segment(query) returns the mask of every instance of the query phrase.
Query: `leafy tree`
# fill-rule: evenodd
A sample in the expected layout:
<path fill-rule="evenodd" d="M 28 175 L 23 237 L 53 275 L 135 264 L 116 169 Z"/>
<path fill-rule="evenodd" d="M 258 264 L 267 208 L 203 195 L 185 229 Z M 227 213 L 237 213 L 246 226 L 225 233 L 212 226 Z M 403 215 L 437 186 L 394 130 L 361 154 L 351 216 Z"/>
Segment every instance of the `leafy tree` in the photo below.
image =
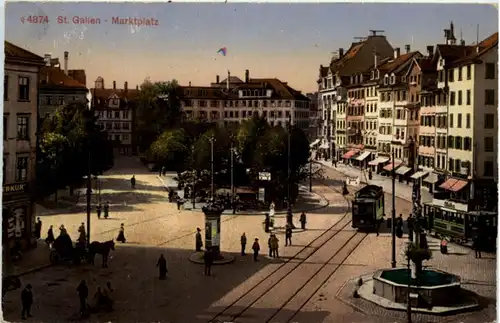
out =
<path fill-rule="evenodd" d="M 270 127 L 266 119 L 263 117 L 256 116 L 254 115 L 251 119 L 243 121 L 243 122 L 237 130 L 235 135 L 236 145 L 237 150 L 242 162 L 247 168 L 251 168 L 254 164 L 254 159 L 255 151 L 257 147 L 258 143 L 268 130 Z"/>
<path fill-rule="evenodd" d="M 160 135 L 157 140 L 154 141 L 150 148 L 150 154 L 156 162 L 159 167 L 163 167 L 180 172 L 186 169 L 186 161 L 189 160 L 189 151 L 185 144 L 184 132 L 181 128 L 176 130 L 167 130 Z"/>

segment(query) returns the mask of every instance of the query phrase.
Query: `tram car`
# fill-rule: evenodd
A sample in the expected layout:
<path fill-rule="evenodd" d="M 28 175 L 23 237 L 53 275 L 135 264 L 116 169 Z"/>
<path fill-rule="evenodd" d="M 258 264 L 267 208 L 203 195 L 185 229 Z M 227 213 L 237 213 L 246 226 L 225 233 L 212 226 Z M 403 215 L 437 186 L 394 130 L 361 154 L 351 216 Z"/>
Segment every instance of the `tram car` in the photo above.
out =
<path fill-rule="evenodd" d="M 468 212 L 453 210 L 449 210 L 445 208 L 437 207 L 431 204 L 423 204 L 423 213 L 424 217 L 427 221 L 427 227 L 431 234 L 437 237 L 443 238 L 447 238 L 454 242 L 461 244 L 465 244 L 471 241 L 476 234 L 480 236 L 485 249 L 494 249 L 496 245 L 497 231 L 497 221 L 498 213 L 486 211 L 468 211 Z"/>
<path fill-rule="evenodd" d="M 352 227 L 363 230 L 374 230 L 383 218 L 385 212 L 384 209 L 384 194 L 382 186 L 372 185 L 367 185 L 355 193 L 354 199 L 352 203 Z"/>

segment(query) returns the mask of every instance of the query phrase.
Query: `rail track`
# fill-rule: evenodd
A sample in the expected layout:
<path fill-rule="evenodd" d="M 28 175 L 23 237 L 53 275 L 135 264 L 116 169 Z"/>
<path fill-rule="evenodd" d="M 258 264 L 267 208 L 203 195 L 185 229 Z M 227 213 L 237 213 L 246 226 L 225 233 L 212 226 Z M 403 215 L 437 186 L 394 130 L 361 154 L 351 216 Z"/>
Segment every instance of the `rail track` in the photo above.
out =
<path fill-rule="evenodd" d="M 261 302 L 265 304 L 265 298 L 275 298 L 275 294 L 285 290 L 279 287 L 286 283 L 286 279 L 294 274 L 298 277 L 294 281 L 294 285 L 300 286 L 288 296 L 285 302 L 266 319 L 259 317 L 259 322 L 269 322 L 279 315 L 286 306 L 293 303 L 297 297 L 305 297 L 306 301 L 299 305 L 293 315 L 287 319 L 292 319 L 303 307 L 322 285 L 332 276 L 364 239 L 368 235 L 353 231 L 345 230 L 351 224 L 349 204 L 348 209 L 338 222 L 329 228 L 281 265 L 274 271 L 263 278 L 247 291 L 209 319 L 208 323 L 225 322 L 243 322 L 246 318 L 255 317 L 251 312 L 253 305 Z M 304 275 L 298 270 L 307 265 L 313 259 L 318 256 L 319 252 L 325 250 L 330 254 L 332 249 L 322 248 L 328 245 L 338 249 L 334 254 L 326 257 L 327 261 L 315 267 L 309 275 Z M 332 271 L 327 267 L 340 257 L 337 267 Z M 340 190 L 327 185 L 328 188 L 340 194 Z M 314 289 L 312 294 L 306 292 L 312 288 Z M 303 282 L 297 285 L 298 280 Z M 348 203 L 348 199 L 344 197 Z"/>

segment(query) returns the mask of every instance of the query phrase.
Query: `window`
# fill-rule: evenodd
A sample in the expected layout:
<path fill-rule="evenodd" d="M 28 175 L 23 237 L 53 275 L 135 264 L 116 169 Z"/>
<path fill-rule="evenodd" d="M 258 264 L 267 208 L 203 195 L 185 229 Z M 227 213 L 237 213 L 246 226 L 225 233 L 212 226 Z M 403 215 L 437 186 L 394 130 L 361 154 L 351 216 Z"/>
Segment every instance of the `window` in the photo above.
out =
<path fill-rule="evenodd" d="M 129 140 L 129 135 L 122 135 L 122 139 L 125 141 Z"/>
<path fill-rule="evenodd" d="M 471 90 L 467 90 L 466 95 L 466 105 L 470 105 L 471 103 Z"/>
<path fill-rule="evenodd" d="M 449 170 L 452 171 L 454 170 L 454 159 L 450 158 L 449 161 L 448 166 L 449 164 Z"/>
<path fill-rule="evenodd" d="M 462 137 L 457 136 L 456 138 L 455 136 L 455 149 L 457 149 L 461 150 L 462 148 Z"/>
<path fill-rule="evenodd" d="M 458 81 L 462 81 L 462 67 L 459 67 L 458 70 Z"/>
<path fill-rule="evenodd" d="M 484 176 L 494 176 L 494 165 L 492 161 L 484 161 Z"/>
<path fill-rule="evenodd" d="M 453 114 L 450 114 L 449 117 L 449 127 L 452 128 L 453 128 L 454 121 L 453 118 Z"/>
<path fill-rule="evenodd" d="M 492 137 L 485 137 L 484 140 L 484 151 L 487 152 L 493 152 L 494 148 L 494 138 Z"/>
<path fill-rule="evenodd" d="M 466 116 L 466 128 L 469 129 L 470 129 L 471 123 L 471 117 L 470 113 L 467 113 Z"/>
<path fill-rule="evenodd" d="M 19 89 L 18 96 L 18 100 L 25 101 L 29 101 L 29 85 L 30 81 L 28 77 L 19 77 L 18 81 L 19 83 Z"/>
<path fill-rule="evenodd" d="M 471 80 L 471 65 L 468 65 L 467 68 L 467 80 Z"/>
<path fill-rule="evenodd" d="M 125 122 L 122 124 L 122 128 L 125 130 L 129 130 L 130 126 L 129 128 L 129 123 L 128 122 Z"/>
<path fill-rule="evenodd" d="M 129 117 L 129 112 L 130 111 L 126 110 L 122 112 L 123 118 L 124 119 L 128 119 Z"/>
<path fill-rule="evenodd" d="M 494 79 L 495 77 L 495 64 L 493 63 L 486 63 L 485 66 L 485 79 Z"/>
<path fill-rule="evenodd" d="M 59 96 L 58 99 L 58 103 L 59 105 L 63 105 L 65 104 L 64 101 L 65 103 L 64 98 L 64 96 Z"/>
<path fill-rule="evenodd" d="M 45 99 L 45 104 L 48 105 L 52 105 L 52 96 L 48 95 L 50 96 L 46 96 Z"/>
<path fill-rule="evenodd" d="M 112 118 L 112 111 L 107 111 L 107 118 L 110 119 Z"/>
<path fill-rule="evenodd" d="M 4 75 L 4 101 L 7 101 L 8 99 L 8 89 L 9 79 L 8 75 Z"/>
<path fill-rule="evenodd" d="M 454 82 L 454 69 L 450 69 L 448 72 L 448 81 L 450 82 Z"/>
<path fill-rule="evenodd" d="M 460 112 L 457 116 L 457 128 L 461 128 L 462 126 L 462 115 Z"/>
<path fill-rule="evenodd" d="M 461 166 L 461 161 L 458 159 L 456 159 L 455 162 L 454 171 L 456 172 L 460 172 Z"/>
<path fill-rule="evenodd" d="M 8 115 L 5 115 L 4 113 L 3 120 L 3 140 L 8 140 L 8 130 L 7 132 L 8 126 Z"/>
<path fill-rule="evenodd" d="M 472 141 L 470 137 L 465 137 L 464 140 L 464 150 L 469 151 L 471 151 L 472 147 Z"/>
<path fill-rule="evenodd" d="M 120 119 L 120 112 L 119 111 L 115 111 L 114 116 L 114 118 L 119 119 Z"/>
<path fill-rule="evenodd" d="M 484 117 L 484 125 L 485 129 L 493 129 L 494 127 L 494 122 L 495 118 L 494 114 L 485 114 Z"/>
<path fill-rule="evenodd" d="M 18 116 L 17 119 L 17 139 L 20 140 L 29 140 L 29 117 L 27 116 Z"/>
<path fill-rule="evenodd" d="M 462 105 L 462 92 L 460 89 L 458 92 L 458 104 L 459 106 Z"/>
<path fill-rule="evenodd" d="M 495 93 L 494 89 L 486 89 L 485 92 L 485 105 L 494 105 L 495 103 Z"/>
<path fill-rule="evenodd" d="M 16 181 L 25 181 L 27 180 L 28 162 L 28 157 L 22 157 L 18 156 L 17 158 L 16 175 Z"/>
<path fill-rule="evenodd" d="M 455 104 L 456 93 L 452 91 L 450 93 L 450 106 L 454 106 Z"/>

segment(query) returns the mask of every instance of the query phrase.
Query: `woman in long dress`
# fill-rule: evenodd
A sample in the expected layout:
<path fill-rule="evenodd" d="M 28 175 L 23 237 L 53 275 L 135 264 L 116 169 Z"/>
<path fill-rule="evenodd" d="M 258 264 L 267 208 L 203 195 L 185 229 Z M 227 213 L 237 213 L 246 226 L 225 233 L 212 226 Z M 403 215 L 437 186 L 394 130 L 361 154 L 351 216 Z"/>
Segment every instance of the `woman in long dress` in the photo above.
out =
<path fill-rule="evenodd" d="M 127 242 L 126 241 L 124 234 L 124 224 L 122 223 L 120 227 L 119 233 L 117 238 L 116 240 L 121 242 L 123 243 Z"/>
<path fill-rule="evenodd" d="M 161 279 L 165 279 L 168 271 L 167 268 L 167 264 L 166 259 L 165 259 L 163 254 L 161 254 L 159 258 L 156 266 L 159 268 L 159 278 Z"/>

